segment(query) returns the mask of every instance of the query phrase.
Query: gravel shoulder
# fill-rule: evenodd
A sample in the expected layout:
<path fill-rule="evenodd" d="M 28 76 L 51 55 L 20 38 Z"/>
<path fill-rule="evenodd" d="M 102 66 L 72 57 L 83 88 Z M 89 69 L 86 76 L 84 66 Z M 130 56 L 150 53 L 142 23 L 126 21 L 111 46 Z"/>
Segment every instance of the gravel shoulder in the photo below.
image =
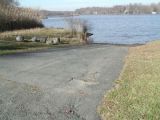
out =
<path fill-rule="evenodd" d="M 114 84 L 114 82 L 118 77 L 122 68 L 124 63 L 124 59 L 128 52 L 128 46 L 101 45 L 89 45 L 89 46 L 65 48 L 59 48 L 46 50 L 38 52 L 26 53 L 21 53 L 17 54 L 0 56 L 0 120 L 22 120 L 20 119 L 27 120 L 86 120 L 98 120 L 99 118 L 96 112 L 96 109 L 106 91 L 112 88 Z"/>

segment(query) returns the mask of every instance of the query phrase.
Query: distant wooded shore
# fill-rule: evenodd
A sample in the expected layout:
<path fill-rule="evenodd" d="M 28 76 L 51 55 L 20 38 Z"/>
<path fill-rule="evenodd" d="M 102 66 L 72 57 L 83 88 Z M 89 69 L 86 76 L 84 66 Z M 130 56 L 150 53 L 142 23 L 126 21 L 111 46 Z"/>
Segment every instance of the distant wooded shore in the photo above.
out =
<path fill-rule="evenodd" d="M 160 14 L 160 3 L 153 3 L 149 5 L 145 5 L 138 3 L 134 3 L 136 4 L 122 5 L 118 5 L 111 7 L 89 7 L 77 9 L 74 11 L 54 11 L 42 10 L 40 11 L 41 15 L 45 18 L 54 16 L 70 16 L 87 15 L 134 15 L 151 14 Z"/>

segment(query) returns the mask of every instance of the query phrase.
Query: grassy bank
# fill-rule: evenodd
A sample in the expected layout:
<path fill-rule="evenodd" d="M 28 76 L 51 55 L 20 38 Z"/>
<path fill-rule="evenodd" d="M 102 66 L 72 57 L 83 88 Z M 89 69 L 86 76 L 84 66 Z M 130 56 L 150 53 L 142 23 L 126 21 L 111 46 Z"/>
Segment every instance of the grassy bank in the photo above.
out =
<path fill-rule="evenodd" d="M 129 54 L 126 60 L 125 66 L 123 71 L 117 83 L 116 87 L 105 96 L 101 106 L 97 109 L 103 119 L 104 120 L 155 120 L 159 120 L 160 118 L 160 42 L 156 41 L 143 46 L 141 46 L 130 48 Z"/>
<path fill-rule="evenodd" d="M 38 29 L 19 30 L 14 31 L 10 32 L 4 32 L 0 33 L 0 55 L 5 54 L 9 54 L 19 52 L 33 51 L 36 50 L 47 48 L 58 46 L 64 46 L 69 45 L 80 44 L 80 42 L 78 38 L 76 38 L 76 36 L 73 38 L 70 37 L 70 31 L 69 31 L 62 29 L 53 29 L 41 28 L 36 28 Z M 59 45 L 48 45 L 44 43 L 26 42 L 16 42 L 16 36 L 18 35 L 22 35 L 29 39 L 30 39 L 35 36 L 40 37 L 45 37 L 43 36 L 50 37 L 60 37 L 61 39 L 61 44 Z"/>

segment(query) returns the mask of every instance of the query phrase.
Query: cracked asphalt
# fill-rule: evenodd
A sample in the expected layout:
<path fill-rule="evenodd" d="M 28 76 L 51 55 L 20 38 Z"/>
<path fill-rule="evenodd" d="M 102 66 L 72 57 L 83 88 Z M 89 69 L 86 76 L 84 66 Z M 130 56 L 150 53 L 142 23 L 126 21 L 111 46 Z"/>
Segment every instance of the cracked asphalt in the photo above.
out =
<path fill-rule="evenodd" d="M 128 46 L 101 45 L 89 45 L 87 46 L 76 47 L 60 48 L 55 48 L 41 51 L 37 52 L 27 53 L 21 53 L 17 54 L 0 56 L 0 120 L 98 120 L 100 119 L 96 111 L 97 107 L 100 103 L 105 92 L 113 87 L 115 81 L 118 77 L 122 69 L 124 63 L 124 59 L 128 52 Z"/>

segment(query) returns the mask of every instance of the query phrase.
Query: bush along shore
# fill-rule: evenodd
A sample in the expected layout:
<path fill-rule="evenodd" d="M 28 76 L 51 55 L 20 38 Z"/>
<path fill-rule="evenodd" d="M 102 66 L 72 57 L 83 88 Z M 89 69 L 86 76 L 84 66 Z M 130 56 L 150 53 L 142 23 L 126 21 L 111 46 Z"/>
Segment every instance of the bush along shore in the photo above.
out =
<path fill-rule="evenodd" d="M 135 47 L 130 48 L 129 54 L 126 60 L 125 66 L 123 71 L 118 81 L 117 82 L 116 88 L 114 88 L 111 92 L 107 93 L 103 100 L 102 104 L 98 109 L 98 111 L 102 118 L 102 120 L 159 120 L 160 118 L 160 73 L 159 75 L 160 69 L 160 41 L 156 41 L 146 45 Z"/>

